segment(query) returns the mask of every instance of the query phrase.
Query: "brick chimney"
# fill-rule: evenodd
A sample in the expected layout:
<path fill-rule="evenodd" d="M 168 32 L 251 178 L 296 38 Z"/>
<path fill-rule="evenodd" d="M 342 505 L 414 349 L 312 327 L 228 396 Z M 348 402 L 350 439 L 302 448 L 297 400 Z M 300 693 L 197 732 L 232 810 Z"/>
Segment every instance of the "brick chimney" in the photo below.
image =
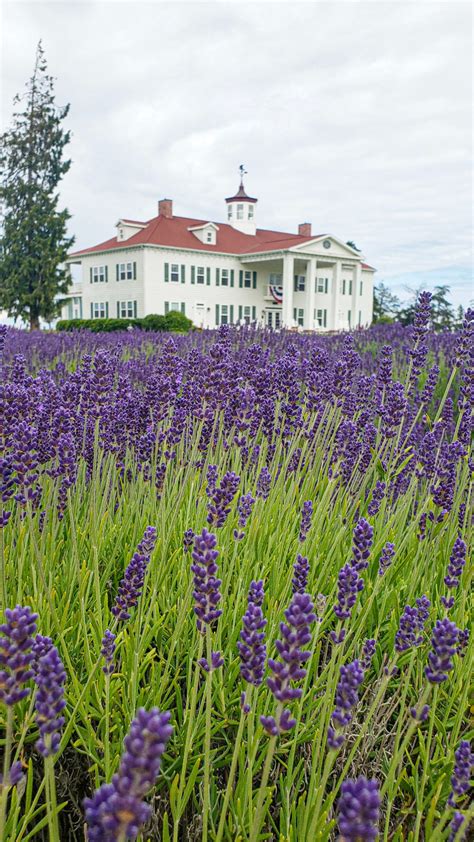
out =
<path fill-rule="evenodd" d="M 172 200 L 168 199 L 163 199 L 158 202 L 158 209 L 159 215 L 163 216 L 167 218 L 173 218 L 173 204 Z"/>
<path fill-rule="evenodd" d="M 298 235 L 301 236 L 307 237 L 311 237 L 311 223 L 306 222 L 298 225 Z"/>

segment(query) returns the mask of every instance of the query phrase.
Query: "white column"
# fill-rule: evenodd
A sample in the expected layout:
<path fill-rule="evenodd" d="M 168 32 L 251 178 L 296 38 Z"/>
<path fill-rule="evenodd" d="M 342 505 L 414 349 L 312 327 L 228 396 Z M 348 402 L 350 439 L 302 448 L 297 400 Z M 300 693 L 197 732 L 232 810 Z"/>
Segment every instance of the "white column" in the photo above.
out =
<path fill-rule="evenodd" d="M 283 255 L 283 291 L 282 314 L 282 326 L 288 328 L 292 327 L 293 321 L 293 296 L 294 274 L 294 256 L 288 253 Z"/>
<path fill-rule="evenodd" d="M 340 296 L 341 274 L 341 262 L 337 260 L 333 267 L 332 290 L 332 309 L 329 327 L 333 330 L 339 330 L 339 306 Z"/>
<path fill-rule="evenodd" d="M 361 263 L 356 263 L 354 267 L 353 276 L 353 286 L 351 307 L 352 309 L 352 315 L 351 322 L 353 329 L 359 325 L 358 316 L 358 312 L 361 307 L 359 306 L 360 298 L 359 289 L 361 277 Z"/>
<path fill-rule="evenodd" d="M 304 326 L 305 330 L 313 330 L 314 328 L 315 287 L 317 259 L 315 258 L 311 258 L 307 261 L 306 268 L 305 291 Z"/>

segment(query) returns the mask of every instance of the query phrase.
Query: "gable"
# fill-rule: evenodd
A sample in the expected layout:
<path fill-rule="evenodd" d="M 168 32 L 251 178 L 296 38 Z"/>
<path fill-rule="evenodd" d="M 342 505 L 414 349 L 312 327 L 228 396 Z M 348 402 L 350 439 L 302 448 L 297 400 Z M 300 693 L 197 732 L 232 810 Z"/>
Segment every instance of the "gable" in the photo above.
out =
<path fill-rule="evenodd" d="M 331 235 L 325 235 L 295 246 L 290 250 L 323 256 L 344 258 L 354 260 L 360 260 L 362 257 L 361 253 L 356 251 L 338 239 Z"/>

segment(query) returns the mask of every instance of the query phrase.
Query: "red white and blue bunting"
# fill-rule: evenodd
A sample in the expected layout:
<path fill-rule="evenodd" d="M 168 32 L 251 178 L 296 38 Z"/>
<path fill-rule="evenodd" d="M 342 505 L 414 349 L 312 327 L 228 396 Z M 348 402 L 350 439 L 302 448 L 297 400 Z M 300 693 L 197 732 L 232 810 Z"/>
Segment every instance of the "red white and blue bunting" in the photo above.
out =
<path fill-rule="evenodd" d="M 269 288 L 270 294 L 275 302 L 278 304 L 281 304 L 283 299 L 283 285 L 270 285 Z"/>

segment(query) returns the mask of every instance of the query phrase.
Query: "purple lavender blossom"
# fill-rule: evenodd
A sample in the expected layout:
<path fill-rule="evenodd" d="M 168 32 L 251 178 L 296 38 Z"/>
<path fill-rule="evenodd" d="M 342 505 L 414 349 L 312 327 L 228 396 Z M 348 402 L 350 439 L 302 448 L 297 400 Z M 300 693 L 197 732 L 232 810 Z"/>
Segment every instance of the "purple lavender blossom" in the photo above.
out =
<path fill-rule="evenodd" d="M 344 740 L 344 734 L 338 733 L 339 729 L 343 729 L 351 722 L 353 708 L 358 704 L 358 689 L 364 678 L 364 671 L 359 660 L 357 659 L 346 665 L 340 666 L 340 679 L 337 686 L 336 692 L 335 709 L 331 716 L 332 725 L 328 728 L 328 748 L 335 750 L 340 748 Z"/>
<path fill-rule="evenodd" d="M 109 676 L 115 672 L 115 666 L 114 659 L 116 647 L 115 642 L 117 636 L 107 629 L 102 640 L 101 654 L 104 658 L 106 664 L 101 668 L 105 674 Z"/>
<path fill-rule="evenodd" d="M 395 648 L 397 652 L 403 652 L 413 647 L 418 647 L 423 641 L 423 635 L 424 625 L 428 617 L 430 603 L 426 596 L 417 599 L 414 607 L 406 605 L 403 613 L 400 619 L 398 631 L 395 636 Z"/>
<path fill-rule="evenodd" d="M 424 291 L 419 295 L 415 310 L 413 329 L 412 333 L 413 339 L 413 347 L 410 351 L 411 363 L 411 375 L 410 379 L 413 384 L 421 372 L 426 360 L 428 350 L 426 342 L 426 338 L 429 328 L 429 324 L 431 312 L 431 300 L 432 296 L 430 292 Z"/>
<path fill-rule="evenodd" d="M 257 481 L 256 497 L 265 500 L 268 498 L 270 492 L 271 482 L 271 476 L 270 472 L 266 466 L 264 466 L 261 471 Z"/>
<path fill-rule="evenodd" d="M 341 837 L 346 842 L 375 842 L 378 835 L 378 827 L 380 819 L 380 806 L 379 783 L 374 779 L 368 779 L 363 776 L 356 779 L 347 779 L 342 783 L 340 796 L 337 807 L 337 822 Z"/>
<path fill-rule="evenodd" d="M 448 805 L 452 807 L 456 807 L 456 798 L 462 796 L 469 790 L 471 774 L 474 769 L 474 754 L 471 750 L 470 742 L 467 740 L 462 740 L 459 746 L 455 753 L 455 762 L 451 782 L 452 790 L 448 799 Z"/>
<path fill-rule="evenodd" d="M 124 750 L 119 767 L 110 784 L 103 784 L 91 797 L 84 800 L 85 818 L 87 824 L 89 842 L 115 842 L 119 839 L 135 839 L 141 827 L 151 815 L 151 809 L 143 800 L 147 793 L 154 784 L 160 771 L 161 759 L 173 729 L 169 722 L 171 716 L 169 712 L 160 712 L 157 707 L 147 711 L 141 707 L 132 723 L 124 742 Z"/>
<path fill-rule="evenodd" d="M 223 526 L 231 510 L 231 504 L 239 486 L 240 482 L 240 477 L 233 472 L 226 472 L 219 487 L 215 488 L 208 506 L 208 511 L 207 522 L 211 525 L 218 528 Z"/>
<path fill-rule="evenodd" d="M 221 667 L 225 663 L 222 657 L 220 651 L 212 651 L 211 653 L 210 664 L 208 659 L 204 657 L 198 660 L 198 664 L 205 672 L 209 673 Z"/>
<path fill-rule="evenodd" d="M 13 787 L 18 785 L 22 781 L 24 777 L 23 768 L 21 761 L 16 761 L 11 765 L 10 769 L 7 773 L 6 781 L 3 780 L 3 774 L 0 774 L 0 791 L 5 787 Z"/>
<path fill-rule="evenodd" d="M 458 629 L 458 640 L 457 653 L 461 657 L 465 657 L 465 651 L 468 645 L 470 633 L 468 628 L 464 629 Z"/>
<path fill-rule="evenodd" d="M 246 535 L 243 529 L 246 525 L 252 511 L 253 506 L 255 502 L 255 498 L 252 497 L 251 492 L 241 496 L 238 505 L 238 514 L 239 518 L 238 523 L 241 530 L 234 530 L 234 538 L 237 540 L 241 540 Z"/>
<path fill-rule="evenodd" d="M 390 542 L 386 542 L 382 549 L 382 551 L 379 560 L 379 564 L 378 575 L 383 576 L 392 562 L 395 554 L 395 545 Z"/>
<path fill-rule="evenodd" d="M 142 541 L 139 544 L 136 551 L 127 567 L 123 578 L 120 583 L 115 603 L 111 610 L 113 615 L 120 621 L 126 621 L 131 617 L 130 610 L 137 605 L 143 589 L 146 571 L 150 560 L 151 555 L 156 543 L 156 528 L 149 526 L 145 530 Z"/>
<path fill-rule="evenodd" d="M 302 543 L 305 541 L 308 532 L 311 527 L 313 511 L 313 504 L 311 500 L 308 500 L 303 503 L 301 518 L 299 537 L 299 542 Z"/>
<path fill-rule="evenodd" d="M 384 499 L 386 491 L 386 482 L 377 481 L 372 492 L 372 496 L 367 508 L 368 514 L 371 516 L 375 516 L 378 514 L 382 500 Z"/>
<path fill-rule="evenodd" d="M 454 588 L 458 587 L 463 568 L 465 564 L 467 548 L 465 543 L 459 536 L 454 543 L 447 571 L 447 576 L 443 579 L 448 588 Z"/>
<path fill-rule="evenodd" d="M 429 653 L 428 658 L 429 664 L 425 669 L 425 675 L 431 683 L 441 683 L 448 679 L 448 672 L 452 670 L 454 666 L 452 659 L 457 650 L 457 646 L 459 630 L 454 623 L 445 618 L 442 620 L 437 620 L 431 638 L 432 649 Z"/>
<path fill-rule="evenodd" d="M 428 704 L 424 704 L 419 710 L 415 705 L 410 708 L 410 713 L 413 719 L 419 722 L 424 722 L 428 719 L 430 708 Z"/>
<path fill-rule="evenodd" d="M 9 706 L 13 705 L 30 694 L 30 689 L 24 686 L 33 676 L 32 664 L 34 657 L 31 650 L 33 645 L 33 636 L 36 631 L 36 622 L 38 615 L 32 612 L 28 606 L 23 607 L 18 605 L 13 609 L 5 609 L 5 616 L 6 622 L 0 626 L 0 701 Z"/>
<path fill-rule="evenodd" d="M 293 567 L 294 573 L 292 581 L 292 592 L 295 593 L 297 592 L 302 593 L 306 593 L 309 571 L 309 563 L 307 558 L 298 553 L 297 555 L 297 559 Z"/>
<path fill-rule="evenodd" d="M 40 737 L 36 744 L 37 749 L 44 758 L 57 753 L 61 738 L 61 732 L 65 719 L 62 713 L 66 705 L 64 698 L 64 685 L 66 678 L 66 673 L 57 649 L 50 638 L 38 635 L 33 646 L 35 682 L 37 687 L 37 691 L 35 699 L 36 721 L 39 728 Z"/>
<path fill-rule="evenodd" d="M 339 619 L 344 620 L 349 618 L 357 597 L 357 593 L 361 591 L 364 587 L 364 582 L 359 576 L 356 568 L 349 564 L 345 564 L 341 569 L 338 576 L 338 587 L 337 602 L 334 606 L 334 612 Z"/>
<path fill-rule="evenodd" d="M 368 670 L 371 664 L 373 657 L 375 653 L 376 645 L 375 639 L 366 639 L 364 642 L 361 653 L 360 662 L 361 666 L 364 671 Z"/>
<path fill-rule="evenodd" d="M 466 827 L 459 837 L 459 833 L 465 821 L 464 815 L 461 812 L 457 811 L 454 814 L 450 824 L 450 834 L 448 838 L 447 842 L 454 842 L 455 839 L 460 840 L 465 839 L 465 833 L 468 829 Z"/>
<path fill-rule="evenodd" d="M 216 536 L 203 528 L 201 535 L 195 535 L 192 555 L 193 563 L 190 568 L 194 576 L 193 582 L 194 586 L 193 595 L 195 602 L 194 611 L 197 618 L 196 624 L 199 632 L 204 633 L 206 626 L 211 624 L 218 619 L 222 612 L 217 606 L 221 598 L 220 590 L 221 580 L 216 578 L 218 567 L 216 562 L 219 552 L 215 549 L 217 542 Z"/>
<path fill-rule="evenodd" d="M 183 537 L 183 544 L 184 552 L 186 553 L 190 551 L 193 545 L 194 537 L 195 533 L 194 533 L 193 529 L 189 528 L 191 529 L 186 530 Z"/>
<path fill-rule="evenodd" d="M 373 539 L 373 527 L 362 517 L 357 523 L 353 531 L 353 540 L 351 565 L 358 571 L 367 568 Z"/>
<path fill-rule="evenodd" d="M 262 683 L 265 669 L 266 652 L 265 635 L 264 629 L 267 622 L 263 615 L 262 606 L 264 597 L 263 580 L 251 582 L 248 597 L 247 609 L 242 620 L 242 628 L 237 646 L 240 657 L 240 672 L 243 680 L 254 686 L 258 686 Z"/>
<path fill-rule="evenodd" d="M 267 679 L 267 685 L 279 703 L 290 701 L 301 697 L 302 692 L 301 688 L 291 686 L 292 682 L 302 681 L 306 674 L 306 670 L 301 666 L 311 657 L 311 652 L 300 648 L 310 642 L 311 638 L 310 625 L 317 619 L 313 611 L 313 604 L 308 594 L 295 593 L 289 606 L 284 613 L 287 623 L 281 622 L 280 627 L 281 638 L 274 641 L 281 660 L 268 659 L 268 664 L 273 675 Z M 261 717 L 261 724 L 271 736 L 293 727 L 294 720 L 291 720 L 289 711 L 284 710 L 278 717 Z"/>

